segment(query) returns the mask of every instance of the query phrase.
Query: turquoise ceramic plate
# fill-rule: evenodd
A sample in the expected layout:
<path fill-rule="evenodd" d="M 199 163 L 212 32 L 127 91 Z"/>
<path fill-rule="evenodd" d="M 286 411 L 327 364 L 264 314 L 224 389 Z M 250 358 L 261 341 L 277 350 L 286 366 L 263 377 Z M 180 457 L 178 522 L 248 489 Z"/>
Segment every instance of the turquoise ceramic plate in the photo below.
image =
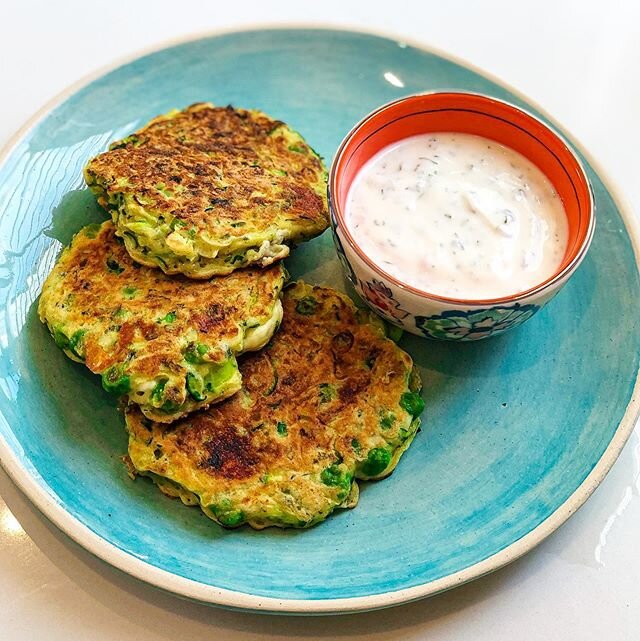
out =
<path fill-rule="evenodd" d="M 599 224 L 591 251 L 574 278 L 548 306 L 523 327 L 498 338 L 474 344 L 442 344 L 408 336 L 402 343 L 422 368 L 427 403 L 422 430 L 391 479 L 363 486 L 357 509 L 339 513 L 311 531 L 225 531 L 195 510 L 163 497 L 147 480 L 130 481 L 120 460 L 127 446 L 122 418 L 96 378 L 63 356 L 36 318 L 36 298 L 60 248 L 80 226 L 103 216 L 82 183 L 81 169 L 87 158 L 159 113 L 202 100 L 262 109 L 292 124 L 328 161 L 347 130 L 372 108 L 404 94 L 443 87 L 484 92 L 540 112 L 521 97 L 474 70 L 436 54 L 386 38 L 351 32 L 298 29 L 231 33 L 184 43 L 136 59 L 65 95 L 30 124 L 5 153 L 0 170 L 0 457 L 13 479 L 51 520 L 88 550 L 134 576 L 187 597 L 231 607 L 309 613 L 370 609 L 404 602 L 441 591 L 498 568 L 531 549 L 580 506 L 606 474 L 631 431 L 637 408 L 634 396 L 640 338 L 637 308 L 640 292 L 631 217 L 622 211 L 592 163 L 584 159 L 596 196 Z M 328 233 L 297 250 L 287 264 L 294 276 L 343 288 L 345 283 Z"/>

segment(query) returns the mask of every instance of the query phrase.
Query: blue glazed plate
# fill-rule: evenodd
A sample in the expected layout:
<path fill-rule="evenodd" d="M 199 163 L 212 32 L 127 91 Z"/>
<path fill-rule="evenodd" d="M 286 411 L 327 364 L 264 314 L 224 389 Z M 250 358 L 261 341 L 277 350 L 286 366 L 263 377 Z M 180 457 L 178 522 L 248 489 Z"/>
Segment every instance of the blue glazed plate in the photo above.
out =
<path fill-rule="evenodd" d="M 182 43 L 133 60 L 64 95 L 26 127 L 3 156 L 0 173 L 0 459 L 12 478 L 53 522 L 90 551 L 128 573 L 183 596 L 229 607 L 305 613 L 356 611 L 384 607 L 433 594 L 495 570 L 531 549 L 564 521 L 586 500 L 616 459 L 634 424 L 640 331 L 636 303 L 640 298 L 636 229 L 590 161 L 583 157 L 596 197 L 599 224 L 590 253 L 568 286 L 541 312 L 519 329 L 489 341 L 461 345 L 407 337 L 401 342 L 421 367 L 427 404 L 421 432 L 391 478 L 363 486 L 358 508 L 336 514 L 310 531 L 225 531 L 194 509 L 163 497 L 146 479 L 130 480 L 120 459 L 127 447 L 122 418 L 96 378 L 62 355 L 36 317 L 36 298 L 60 248 L 81 225 L 103 218 L 80 178 L 86 159 L 157 114 L 201 100 L 262 109 L 297 128 L 328 161 L 349 128 L 374 107 L 402 95 L 441 87 L 482 92 L 517 103 L 548 119 L 522 97 L 467 66 L 420 48 L 370 34 L 314 29 L 287 29 L 232 33 Z M 345 288 L 345 281 L 328 232 L 296 250 L 287 263 L 294 277 Z"/>

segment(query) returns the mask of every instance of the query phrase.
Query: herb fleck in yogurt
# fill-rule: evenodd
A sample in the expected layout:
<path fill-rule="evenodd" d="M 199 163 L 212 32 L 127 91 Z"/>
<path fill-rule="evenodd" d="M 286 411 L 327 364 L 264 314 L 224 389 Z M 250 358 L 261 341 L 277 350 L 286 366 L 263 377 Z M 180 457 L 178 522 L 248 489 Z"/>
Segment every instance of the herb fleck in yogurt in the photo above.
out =
<path fill-rule="evenodd" d="M 470 299 L 498 298 L 524 291 L 541 283 L 554 274 L 563 259 L 567 244 L 568 224 L 561 200 L 544 174 L 521 154 L 494 141 L 470 134 L 435 133 L 407 138 L 382 150 L 362 168 L 349 192 L 345 220 L 352 236 L 371 260 L 400 281 L 424 291 L 446 297 Z"/>

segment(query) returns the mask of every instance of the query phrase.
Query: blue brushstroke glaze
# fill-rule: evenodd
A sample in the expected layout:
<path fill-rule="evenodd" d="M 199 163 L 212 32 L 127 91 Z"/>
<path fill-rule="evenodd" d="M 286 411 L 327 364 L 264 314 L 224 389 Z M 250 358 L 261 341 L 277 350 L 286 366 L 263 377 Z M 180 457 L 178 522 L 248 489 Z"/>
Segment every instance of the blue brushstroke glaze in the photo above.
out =
<path fill-rule="evenodd" d="M 225 531 L 199 513 L 161 495 L 147 479 L 129 480 L 121 460 L 127 445 L 122 418 L 97 378 L 61 354 L 37 319 L 35 299 L 59 249 L 81 225 L 104 217 L 82 184 L 81 169 L 89 157 L 157 114 L 203 100 L 264 110 L 300 131 L 328 161 L 349 128 L 370 110 L 400 95 L 442 87 L 484 92 L 526 107 L 522 100 L 474 72 L 438 56 L 371 35 L 318 30 L 269 30 L 203 39 L 145 56 L 96 80 L 54 109 L 17 145 L 0 170 L 0 433 L 31 475 L 75 517 L 114 546 L 157 567 L 203 583 L 248 593 L 283 598 L 322 599 L 369 595 L 419 585 L 461 570 L 506 548 L 544 521 L 572 494 L 602 456 L 629 402 L 638 366 L 640 286 L 632 246 L 612 197 L 592 168 L 586 168 L 594 187 L 599 223 L 591 251 L 573 279 L 549 305 L 519 329 L 479 343 L 436 343 L 408 335 L 400 343 L 414 356 L 425 382 L 423 429 L 391 478 L 363 485 L 358 508 L 339 513 L 311 531 Z M 345 282 L 329 234 L 296 249 L 288 265 L 294 276 L 343 287 Z M 390 69 L 405 85 L 401 90 L 383 79 Z"/>

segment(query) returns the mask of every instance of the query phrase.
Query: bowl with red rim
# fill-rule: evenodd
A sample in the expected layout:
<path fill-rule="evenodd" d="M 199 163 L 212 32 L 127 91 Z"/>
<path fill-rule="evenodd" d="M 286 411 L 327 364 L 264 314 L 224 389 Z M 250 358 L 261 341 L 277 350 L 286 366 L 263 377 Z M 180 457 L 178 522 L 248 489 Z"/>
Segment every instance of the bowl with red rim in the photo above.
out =
<path fill-rule="evenodd" d="M 339 147 L 330 169 L 328 191 L 333 235 L 337 251 L 345 272 L 358 293 L 373 310 L 391 323 L 417 335 L 444 340 L 464 341 L 481 339 L 496 335 L 520 325 L 531 317 L 559 291 L 577 269 L 587 253 L 595 228 L 594 198 L 589 181 L 578 157 L 565 140 L 537 117 L 509 103 L 486 95 L 448 91 L 407 96 L 382 106 L 370 113 L 351 130 Z M 561 263 L 552 275 L 542 282 L 524 291 L 496 298 L 468 299 L 449 298 L 416 288 L 388 273 L 365 252 L 345 223 L 345 214 L 350 188 L 363 166 L 380 151 L 409 137 L 436 132 L 454 132 L 481 136 L 519 152 L 545 174 L 562 201 L 568 224 L 568 243 Z"/>

